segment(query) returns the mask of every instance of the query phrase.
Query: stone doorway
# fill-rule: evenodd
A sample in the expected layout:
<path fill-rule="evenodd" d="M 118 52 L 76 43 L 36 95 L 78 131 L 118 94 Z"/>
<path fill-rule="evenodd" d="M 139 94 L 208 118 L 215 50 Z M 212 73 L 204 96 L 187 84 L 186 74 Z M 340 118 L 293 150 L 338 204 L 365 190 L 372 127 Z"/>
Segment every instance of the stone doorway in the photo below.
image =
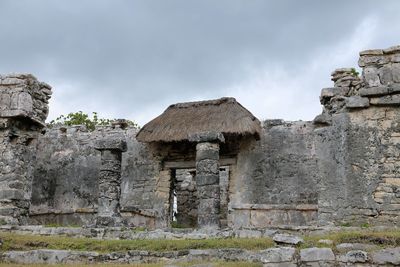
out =
<path fill-rule="evenodd" d="M 171 173 L 172 177 L 170 204 L 171 210 L 171 216 L 170 220 L 172 225 L 176 227 L 193 228 L 197 228 L 198 212 L 198 204 L 199 206 L 198 196 L 195 178 L 196 174 L 196 168 L 190 168 L 188 169 L 172 169 Z M 219 171 L 220 183 L 220 223 L 222 227 L 227 226 L 227 221 L 229 197 L 229 166 L 222 166 Z"/>

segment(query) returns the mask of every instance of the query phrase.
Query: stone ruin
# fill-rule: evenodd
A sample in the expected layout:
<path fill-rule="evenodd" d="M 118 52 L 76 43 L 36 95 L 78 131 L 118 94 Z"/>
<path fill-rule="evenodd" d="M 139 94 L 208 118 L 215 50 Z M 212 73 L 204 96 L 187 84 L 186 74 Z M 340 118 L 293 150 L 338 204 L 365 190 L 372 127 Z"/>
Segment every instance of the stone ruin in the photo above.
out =
<path fill-rule="evenodd" d="M 320 99 L 324 111 L 312 121 L 296 121 L 268 120 L 261 122 L 232 98 L 172 105 L 159 117 L 145 125 L 140 131 L 127 125 L 123 120 L 90 131 L 83 126 L 58 126 L 50 128 L 45 124 L 52 87 L 27 74 L 0 76 L 0 220 L 2 224 L 45 224 L 93 226 L 99 227 L 118 226 L 145 227 L 149 229 L 167 228 L 177 224 L 188 227 L 201 228 L 263 229 L 275 226 L 308 226 L 346 223 L 397 226 L 400 218 L 400 45 L 382 50 L 368 50 L 360 53 L 359 65 L 362 69 L 361 77 L 354 69 L 337 69 L 332 73 L 333 87 L 322 89 Z"/>

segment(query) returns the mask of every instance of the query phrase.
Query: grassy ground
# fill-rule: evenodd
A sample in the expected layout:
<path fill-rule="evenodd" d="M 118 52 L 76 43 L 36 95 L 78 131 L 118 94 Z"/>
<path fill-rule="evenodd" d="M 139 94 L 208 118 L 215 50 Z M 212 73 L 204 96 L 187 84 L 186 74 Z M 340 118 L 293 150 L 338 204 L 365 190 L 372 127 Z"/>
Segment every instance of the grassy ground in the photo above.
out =
<path fill-rule="evenodd" d="M 253 238 L 249 239 L 241 238 L 214 239 L 196 240 L 101 240 L 86 238 L 77 238 L 62 236 L 43 236 L 21 235 L 10 233 L 0 233 L 0 238 L 3 242 L 0 251 L 17 250 L 48 249 L 56 249 L 86 251 L 96 251 L 102 253 L 133 250 L 164 251 L 172 251 L 194 249 L 240 248 L 250 250 L 260 250 L 274 247 L 275 243 L 269 238 Z M 346 231 L 333 233 L 317 236 L 304 236 L 305 242 L 297 247 L 298 249 L 310 247 L 331 247 L 334 251 L 336 245 L 340 243 L 363 243 L 376 245 L 378 249 L 385 247 L 391 247 L 400 246 L 400 230 L 382 231 L 375 231 L 368 229 L 357 231 Z M 247 266 L 250 267 L 262 266 L 256 263 L 242 262 L 215 262 L 210 266 L 233 267 Z M 131 266 L 154 267 L 166 266 L 165 264 L 140 264 Z M 20 267 L 28 265 L 9 264 L 0 264 L 0 267 Z M 68 267 L 72 266 L 83 267 L 88 267 L 93 265 L 75 265 L 57 265 L 57 267 Z M 332 241 L 332 244 L 322 244 L 318 242 L 321 239 L 328 239 Z M 192 266 L 199 263 L 182 263 L 176 265 L 183 267 Z M 97 266 L 120 267 L 124 267 L 127 265 L 112 265 L 98 264 Z M 29 265 L 31 267 L 52 267 L 52 265 Z"/>
<path fill-rule="evenodd" d="M 85 251 L 95 251 L 105 253 L 119 251 L 137 250 L 160 251 L 173 251 L 191 249 L 238 248 L 250 250 L 260 250 L 269 248 L 275 245 L 271 238 L 238 238 L 216 239 L 190 240 L 100 240 L 88 238 L 77 238 L 62 236 L 53 236 L 21 235 L 10 233 L 0 233 L 0 238 L 3 242 L 0 251 L 17 250 L 48 249 L 55 249 Z M 400 246 L 400 230 L 382 231 L 367 230 L 338 232 L 317 236 L 304 236 L 305 242 L 299 246 L 299 248 L 314 247 L 333 247 L 340 243 L 362 243 L 378 245 L 380 247 L 389 247 Z M 333 245 L 321 244 L 317 241 L 321 239 L 328 239 L 333 241 Z"/>
<path fill-rule="evenodd" d="M 206 249 L 229 248 L 238 248 L 250 250 L 260 250 L 269 248 L 274 246 L 274 242 L 269 238 L 261 238 L 257 239 L 243 238 L 214 239 L 194 240 L 101 240 L 86 238 L 76 238 L 61 236 L 43 236 L 21 235 L 6 233 L 0 233 L 0 238 L 3 242 L 0 251 L 17 250 L 48 249 L 74 250 L 81 251 L 95 251 L 105 253 L 119 251 L 139 250 L 156 251 L 173 251 L 191 249 Z"/>
<path fill-rule="evenodd" d="M 367 230 L 353 231 L 347 231 L 332 233 L 324 235 L 316 236 L 307 236 L 304 238 L 305 242 L 299 246 L 300 248 L 315 247 L 331 247 L 333 250 L 337 244 L 344 243 L 362 243 L 367 244 L 376 245 L 381 248 L 384 247 L 393 247 L 400 246 L 400 230 L 398 229 L 393 230 L 389 231 L 374 231 L 366 229 Z M 317 243 L 322 239 L 328 239 L 333 241 L 332 245 Z"/>

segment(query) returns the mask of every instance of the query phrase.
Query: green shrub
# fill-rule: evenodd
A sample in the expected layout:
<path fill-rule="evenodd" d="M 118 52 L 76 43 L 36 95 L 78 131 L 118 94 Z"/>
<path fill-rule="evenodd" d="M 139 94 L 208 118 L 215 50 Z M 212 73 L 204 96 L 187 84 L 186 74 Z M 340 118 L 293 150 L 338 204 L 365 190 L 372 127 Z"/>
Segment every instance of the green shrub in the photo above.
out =
<path fill-rule="evenodd" d="M 96 126 L 100 126 L 111 125 L 112 122 L 116 121 L 116 119 L 112 119 L 100 118 L 99 117 L 97 112 L 92 112 L 92 116 L 90 116 L 86 113 L 81 112 L 83 111 L 79 111 L 77 112 L 73 112 L 66 115 L 61 115 L 54 120 L 50 121 L 49 126 L 51 127 L 55 125 L 64 125 L 68 126 L 77 125 L 85 125 L 89 131 L 93 131 Z M 136 127 L 134 128 L 139 128 L 139 125 L 133 121 L 129 120 L 126 120 L 129 126 Z"/>

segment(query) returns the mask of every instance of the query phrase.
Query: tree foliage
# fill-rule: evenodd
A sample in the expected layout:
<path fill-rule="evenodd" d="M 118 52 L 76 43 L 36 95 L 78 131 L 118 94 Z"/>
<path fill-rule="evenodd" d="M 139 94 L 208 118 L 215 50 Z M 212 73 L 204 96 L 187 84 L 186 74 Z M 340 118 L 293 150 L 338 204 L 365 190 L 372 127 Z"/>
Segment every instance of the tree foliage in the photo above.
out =
<path fill-rule="evenodd" d="M 78 112 L 72 112 L 66 115 L 61 115 L 54 120 L 50 121 L 49 126 L 60 125 L 72 126 L 73 125 L 86 125 L 87 129 L 92 131 L 98 126 L 102 126 L 111 125 L 112 122 L 116 121 L 116 119 L 108 119 L 99 117 L 97 112 L 92 112 L 92 116 L 88 116 L 90 115 L 79 110 Z M 136 127 L 134 128 L 139 128 L 139 125 L 133 121 L 129 120 L 126 120 L 129 126 Z"/>

